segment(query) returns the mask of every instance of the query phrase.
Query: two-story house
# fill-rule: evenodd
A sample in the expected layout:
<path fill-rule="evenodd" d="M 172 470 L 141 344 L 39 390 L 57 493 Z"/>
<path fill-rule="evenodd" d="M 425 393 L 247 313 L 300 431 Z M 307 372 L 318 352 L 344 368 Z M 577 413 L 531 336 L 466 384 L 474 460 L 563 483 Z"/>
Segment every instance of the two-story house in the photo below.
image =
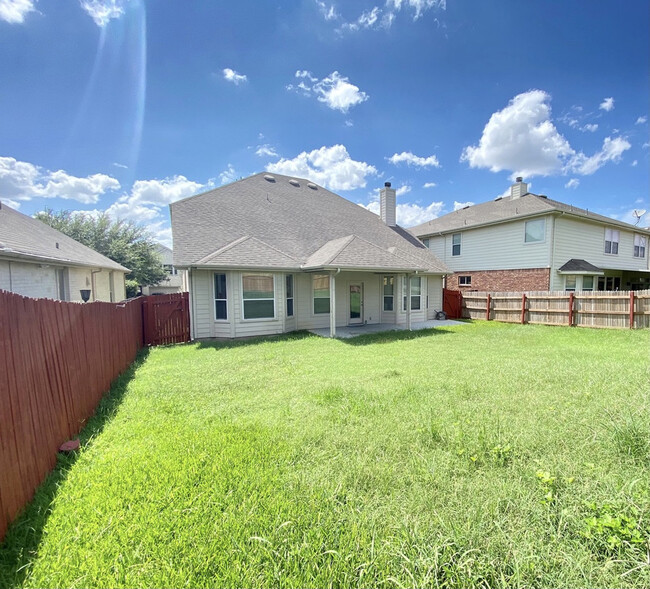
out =
<path fill-rule="evenodd" d="M 528 185 L 518 177 L 508 196 L 464 208 L 416 226 L 410 230 L 454 273 L 447 276 L 446 287 L 450 289 L 479 291 L 634 290 L 650 288 L 650 271 L 648 249 L 650 230 L 629 224 L 528 192 Z"/>

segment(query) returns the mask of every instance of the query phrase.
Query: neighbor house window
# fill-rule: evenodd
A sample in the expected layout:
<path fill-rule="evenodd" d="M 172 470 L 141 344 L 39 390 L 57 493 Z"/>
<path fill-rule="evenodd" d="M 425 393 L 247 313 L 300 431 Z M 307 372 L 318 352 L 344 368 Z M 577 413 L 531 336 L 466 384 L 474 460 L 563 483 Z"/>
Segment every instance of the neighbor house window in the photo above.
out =
<path fill-rule="evenodd" d="M 286 288 L 286 313 L 287 317 L 293 317 L 294 313 L 294 276 L 290 274 L 286 276 L 286 282 L 285 280 Z"/>
<path fill-rule="evenodd" d="M 430 244 L 430 239 L 428 238 L 423 238 L 422 241 L 423 245 L 427 248 L 429 248 Z"/>
<path fill-rule="evenodd" d="M 458 282 L 459 286 L 471 286 L 472 281 L 471 280 L 471 275 L 463 275 L 458 277 Z"/>
<path fill-rule="evenodd" d="M 394 284 L 395 280 L 394 276 L 383 276 L 383 311 L 394 311 Z"/>
<path fill-rule="evenodd" d="M 215 303 L 215 320 L 227 320 L 227 297 L 226 274 L 214 274 L 214 281 Z"/>
<path fill-rule="evenodd" d="M 421 310 L 421 277 L 413 276 L 411 279 L 411 310 Z M 407 278 L 403 276 L 403 310 L 406 311 L 407 307 Z"/>
<path fill-rule="evenodd" d="M 314 314 L 328 314 L 330 311 L 330 279 L 329 275 L 322 275 L 318 274 L 313 276 L 313 306 Z"/>
<path fill-rule="evenodd" d="M 641 235 L 635 234 L 634 239 L 634 257 L 643 258 L 645 257 L 646 249 L 646 237 Z"/>
<path fill-rule="evenodd" d="M 461 253 L 461 233 L 457 233 L 452 235 L 452 256 L 459 256 Z"/>
<path fill-rule="evenodd" d="M 576 289 L 576 275 L 567 275 L 565 278 L 565 291 L 575 291 Z"/>
<path fill-rule="evenodd" d="M 538 219 L 534 220 L 528 221 L 525 224 L 525 243 L 530 243 L 543 242 L 545 238 L 545 219 Z"/>
<path fill-rule="evenodd" d="M 242 274 L 243 319 L 271 319 L 275 317 L 274 282 L 274 278 L 273 274 L 260 273 Z"/>
<path fill-rule="evenodd" d="M 594 281 L 594 276 L 583 276 L 582 290 L 585 291 L 593 291 Z"/>
<path fill-rule="evenodd" d="M 620 234 L 618 230 L 607 228 L 605 231 L 605 254 L 618 254 L 619 240 Z"/>

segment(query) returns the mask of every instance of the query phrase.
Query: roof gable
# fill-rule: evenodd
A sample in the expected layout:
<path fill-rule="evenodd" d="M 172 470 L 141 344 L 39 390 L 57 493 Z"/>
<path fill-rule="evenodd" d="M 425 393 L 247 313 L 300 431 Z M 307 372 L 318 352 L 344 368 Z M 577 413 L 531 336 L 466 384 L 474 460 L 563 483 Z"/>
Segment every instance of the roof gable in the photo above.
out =
<path fill-rule="evenodd" d="M 251 236 L 244 236 L 217 250 L 197 262 L 198 265 L 230 266 L 237 267 L 260 267 L 260 261 L 264 261 L 264 267 L 287 268 L 295 267 L 296 260 L 262 241 Z"/>

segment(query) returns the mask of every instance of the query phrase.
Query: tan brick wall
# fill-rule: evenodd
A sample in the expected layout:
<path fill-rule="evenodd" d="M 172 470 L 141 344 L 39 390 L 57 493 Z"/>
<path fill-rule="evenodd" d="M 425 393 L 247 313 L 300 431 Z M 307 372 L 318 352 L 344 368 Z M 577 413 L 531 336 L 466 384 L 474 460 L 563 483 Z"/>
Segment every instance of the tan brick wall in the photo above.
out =
<path fill-rule="evenodd" d="M 550 268 L 534 268 L 530 269 L 496 270 L 490 271 L 474 271 L 458 272 L 447 276 L 446 288 L 451 290 L 491 292 L 547 291 L 550 287 Z M 471 276 L 471 286 L 459 286 L 458 276 Z"/>

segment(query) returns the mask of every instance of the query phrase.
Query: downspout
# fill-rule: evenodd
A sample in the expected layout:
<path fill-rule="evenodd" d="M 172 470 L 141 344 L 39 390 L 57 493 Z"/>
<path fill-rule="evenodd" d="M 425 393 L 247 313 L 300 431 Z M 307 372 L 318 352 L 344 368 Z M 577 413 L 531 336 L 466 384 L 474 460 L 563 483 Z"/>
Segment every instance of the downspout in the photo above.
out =
<path fill-rule="evenodd" d="M 340 267 L 334 272 L 330 272 L 330 337 L 333 338 L 336 336 L 336 290 L 335 286 L 336 282 L 335 278 L 341 271 Z"/>
<path fill-rule="evenodd" d="M 410 332 L 412 330 L 411 317 L 411 274 L 406 274 L 407 282 L 407 328 Z"/>
<path fill-rule="evenodd" d="M 195 340 L 195 307 L 194 309 L 195 300 L 194 291 L 195 293 L 194 280 L 194 276 L 191 265 L 188 269 L 189 283 L 190 309 L 190 320 L 191 340 Z"/>

